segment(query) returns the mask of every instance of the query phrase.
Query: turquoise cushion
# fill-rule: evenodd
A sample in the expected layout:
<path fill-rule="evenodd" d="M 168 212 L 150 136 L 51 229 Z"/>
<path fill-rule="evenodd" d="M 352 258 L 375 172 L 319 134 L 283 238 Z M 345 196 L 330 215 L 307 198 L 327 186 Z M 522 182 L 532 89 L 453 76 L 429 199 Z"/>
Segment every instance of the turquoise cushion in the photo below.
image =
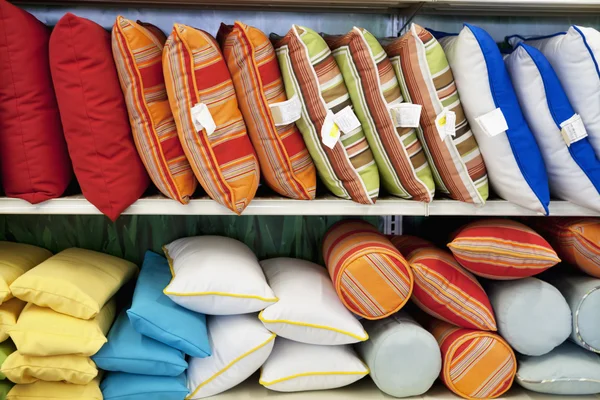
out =
<path fill-rule="evenodd" d="M 119 316 L 108 334 L 107 341 L 97 354 L 92 357 L 98 368 L 109 371 L 125 372 L 133 374 L 177 376 L 183 373 L 187 367 L 184 354 L 179 350 L 137 333 L 133 328 L 124 310 Z"/>
<path fill-rule="evenodd" d="M 189 392 L 187 388 L 185 374 L 174 377 L 137 375 L 118 372 L 112 372 L 107 374 L 100 386 L 102 391 L 104 400 L 118 399 L 123 400 L 182 400 L 187 396 Z"/>
<path fill-rule="evenodd" d="M 168 285 L 171 279 L 171 273 L 167 260 L 158 254 L 148 251 L 145 256 L 144 262 L 136 285 L 131 308 L 126 312 L 135 330 L 140 333 L 182 351 L 190 356 L 202 358 L 210 356 L 211 352 L 207 332 L 205 315 L 197 313 L 179 306 L 163 293 L 163 289 Z"/>

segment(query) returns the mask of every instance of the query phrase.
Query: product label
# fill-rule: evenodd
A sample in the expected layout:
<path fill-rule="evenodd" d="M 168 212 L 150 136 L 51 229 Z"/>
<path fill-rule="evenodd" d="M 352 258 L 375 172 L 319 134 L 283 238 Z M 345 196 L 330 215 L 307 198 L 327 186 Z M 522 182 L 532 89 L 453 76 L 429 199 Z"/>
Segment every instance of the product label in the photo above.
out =
<path fill-rule="evenodd" d="M 340 137 L 340 129 L 335 122 L 335 117 L 332 111 L 329 110 L 326 117 L 322 127 L 321 134 L 323 144 L 333 150 Z"/>
<path fill-rule="evenodd" d="M 567 145 L 569 146 L 573 143 L 578 141 L 588 136 L 586 129 L 581 118 L 578 114 L 574 114 L 572 117 L 560 124 L 561 128 L 561 133 Z"/>
<path fill-rule="evenodd" d="M 449 111 L 446 107 L 437 117 L 435 121 L 437 130 L 443 142 L 447 137 L 453 137 L 456 135 L 456 131 L 455 127 L 456 123 L 456 115 L 453 111 Z"/>
<path fill-rule="evenodd" d="M 351 106 L 348 106 L 343 109 L 334 115 L 334 121 L 342 132 L 345 134 L 348 134 L 361 126 L 361 124 L 354 112 Z"/>
<path fill-rule="evenodd" d="M 396 127 L 405 128 L 418 128 L 422 109 L 422 105 L 406 103 L 395 104 L 396 105 L 389 106 L 393 121 Z"/>
<path fill-rule="evenodd" d="M 286 101 L 275 103 L 269 105 L 274 121 L 276 126 L 284 126 L 292 123 L 300 119 L 302 111 L 302 105 L 296 93 L 293 97 Z"/>
<path fill-rule="evenodd" d="M 195 128 L 198 131 L 205 130 L 208 136 L 212 135 L 216 129 L 216 125 L 208 107 L 203 103 L 199 103 L 194 106 L 191 109 L 192 120 Z"/>
<path fill-rule="evenodd" d="M 508 127 L 507 122 L 501 109 L 497 107 L 496 109 L 488 113 L 476 118 L 476 121 L 481 128 L 487 136 L 492 137 L 507 131 Z"/>

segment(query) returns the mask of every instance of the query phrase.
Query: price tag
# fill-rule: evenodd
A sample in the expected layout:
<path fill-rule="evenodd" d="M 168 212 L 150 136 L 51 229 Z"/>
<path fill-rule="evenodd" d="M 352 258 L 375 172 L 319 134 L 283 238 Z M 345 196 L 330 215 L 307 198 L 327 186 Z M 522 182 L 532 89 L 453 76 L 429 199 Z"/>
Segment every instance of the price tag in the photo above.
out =
<path fill-rule="evenodd" d="M 195 128 L 198 131 L 205 130 L 208 136 L 212 135 L 216 129 L 216 125 L 208 107 L 203 103 L 199 103 L 194 106 L 191 109 L 192 120 Z"/>
<path fill-rule="evenodd" d="M 445 107 L 442 112 L 437 116 L 435 121 L 438 132 L 442 141 L 449 137 L 455 137 L 456 133 L 455 124 L 456 126 L 456 114 Z"/>
<path fill-rule="evenodd" d="M 299 98 L 296 93 L 293 97 L 286 101 L 275 103 L 269 105 L 274 121 L 276 126 L 284 126 L 292 123 L 300 119 L 302 111 L 302 105 Z"/>
<path fill-rule="evenodd" d="M 508 130 L 507 122 L 500 107 L 488 113 L 476 118 L 476 122 L 481 128 L 488 137 L 493 137 Z"/>
<path fill-rule="evenodd" d="M 351 106 L 348 106 L 343 109 L 334 115 L 334 121 L 342 132 L 345 134 L 348 134 L 361 126 L 361 124 L 354 112 Z"/>
<path fill-rule="evenodd" d="M 405 128 L 415 128 L 419 127 L 419 123 L 422 110 L 422 106 L 417 104 L 405 103 L 402 103 L 389 106 L 390 110 L 394 123 L 396 127 Z"/>
<path fill-rule="evenodd" d="M 321 133 L 322 143 L 329 148 L 332 149 L 334 148 L 340 137 L 340 130 L 338 126 L 335 122 L 335 117 L 332 111 L 329 110 L 326 117 L 322 127 Z"/>
<path fill-rule="evenodd" d="M 567 145 L 569 146 L 573 143 L 578 141 L 588 136 L 586 129 L 583 122 L 578 114 L 574 114 L 572 117 L 560 124 L 561 128 L 561 133 Z"/>

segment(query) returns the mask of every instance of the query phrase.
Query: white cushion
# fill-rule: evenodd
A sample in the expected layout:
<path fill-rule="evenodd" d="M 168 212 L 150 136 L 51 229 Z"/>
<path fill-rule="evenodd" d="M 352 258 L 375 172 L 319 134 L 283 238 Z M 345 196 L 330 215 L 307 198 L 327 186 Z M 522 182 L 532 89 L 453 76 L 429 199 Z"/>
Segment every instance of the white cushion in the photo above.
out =
<path fill-rule="evenodd" d="M 245 380 L 261 367 L 272 351 L 276 335 L 268 331 L 253 313 L 233 316 L 207 316 L 209 340 L 212 351 L 211 357 L 201 358 L 192 357 L 188 360 L 187 385 L 190 392 L 188 399 L 198 399 L 212 396 L 232 388 Z"/>
<path fill-rule="evenodd" d="M 328 345 L 348 344 L 367 340 L 368 336 L 360 323 L 343 304 L 338 297 L 328 274 L 324 268 L 316 264 L 303 260 L 288 258 L 276 258 L 260 262 L 270 285 L 279 301 L 263 310 L 259 316 L 267 328 L 279 336 L 300 342 L 313 344 Z"/>
<path fill-rule="evenodd" d="M 165 246 L 164 250 L 169 261 L 173 278 L 163 292 L 181 306 L 196 312 L 214 315 L 230 315 L 256 312 L 277 301 L 273 292 L 267 283 L 262 270 L 254 253 L 245 244 L 233 239 L 217 236 L 199 236 L 179 239 Z"/>
<path fill-rule="evenodd" d="M 282 338 L 277 338 L 272 354 L 261 369 L 260 384 L 271 390 L 283 392 L 290 392 L 331 389 L 346 386 L 360 379 L 369 373 L 368 369 L 357 356 L 350 345 L 324 346 L 301 343 L 292 341 Z"/>

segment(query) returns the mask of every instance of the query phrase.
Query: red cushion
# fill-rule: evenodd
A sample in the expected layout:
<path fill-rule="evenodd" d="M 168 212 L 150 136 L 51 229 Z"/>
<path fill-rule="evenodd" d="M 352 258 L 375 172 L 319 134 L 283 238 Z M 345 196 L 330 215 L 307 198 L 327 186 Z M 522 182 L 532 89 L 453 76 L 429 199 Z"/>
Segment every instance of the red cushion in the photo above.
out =
<path fill-rule="evenodd" d="M 99 25 L 89 20 L 67 13 L 54 28 L 50 40 L 50 64 L 64 131 L 75 172 L 84 196 L 113 221 L 130 205 L 139 199 L 148 186 L 149 178 L 135 148 L 124 99 L 112 55 L 110 34 Z"/>
<path fill-rule="evenodd" d="M 33 203 L 38 203 L 62 195 L 72 178 L 72 171 L 63 134 L 48 63 L 48 42 L 50 34 L 46 26 L 28 13 L 4 0 L 0 0 L 0 167 L 2 185 L 7 196 L 21 198 Z"/>

